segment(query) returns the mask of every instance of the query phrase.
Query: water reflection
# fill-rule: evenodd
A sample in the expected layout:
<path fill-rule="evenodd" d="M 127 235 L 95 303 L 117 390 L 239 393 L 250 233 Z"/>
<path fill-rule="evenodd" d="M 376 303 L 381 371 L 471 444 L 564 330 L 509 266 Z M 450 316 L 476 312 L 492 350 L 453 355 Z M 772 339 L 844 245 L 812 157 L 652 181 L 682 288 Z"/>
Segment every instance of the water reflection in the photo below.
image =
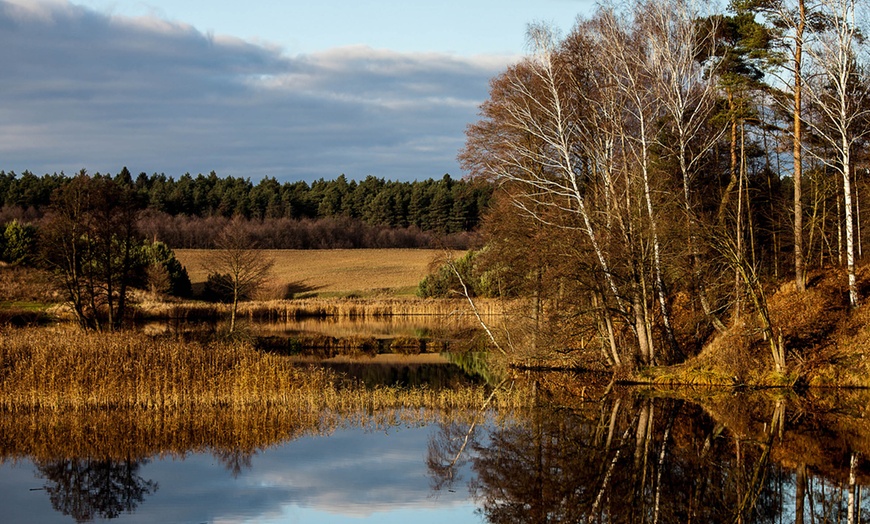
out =
<path fill-rule="evenodd" d="M 48 493 L 52 506 L 60 513 L 70 516 L 78 522 L 87 522 L 97 518 L 110 519 L 119 517 L 123 513 L 132 513 L 145 498 L 158 490 L 158 483 L 142 478 L 139 474 L 140 467 L 148 461 L 119 460 L 60 459 L 52 461 L 39 461 L 35 463 L 39 476 L 46 480 L 44 490 Z"/>
<path fill-rule="evenodd" d="M 469 522 L 516 523 L 575 522 L 658 523 L 715 522 L 752 523 L 869 522 L 870 508 L 865 486 L 870 482 L 870 393 L 854 392 L 800 396 L 763 393 L 604 391 L 590 387 L 588 378 L 530 376 L 526 383 L 507 383 L 478 407 L 439 411 L 414 408 L 390 413 L 369 410 L 307 414 L 291 420 L 271 413 L 235 412 L 195 414 L 141 412 L 136 414 L 78 413 L 67 416 L 31 413 L 0 417 L 0 522 L 47 520 L 35 509 L 13 514 L 33 485 L 18 478 L 10 462 L 25 463 L 44 482 L 38 496 L 57 513 L 80 522 L 116 518 L 133 521 L 190 521 L 245 520 L 277 522 L 314 522 L 325 517 L 375 522 L 398 520 Z M 510 408 L 496 401 L 499 394 L 517 394 L 525 401 Z"/>
<path fill-rule="evenodd" d="M 697 405 L 683 400 L 624 395 L 576 406 L 540 404 L 509 423 L 496 426 L 487 435 L 468 438 L 469 428 L 448 421 L 430 443 L 428 461 L 434 489 L 448 489 L 462 479 L 454 475 L 452 464 L 471 463 L 470 493 L 488 523 L 597 522 L 653 523 L 664 522 L 850 522 L 870 522 L 870 503 L 861 488 L 868 483 L 867 432 L 862 419 L 867 403 L 852 414 L 837 408 L 809 413 L 805 402 L 743 396 L 708 399 Z M 469 440 L 468 457 L 457 460 L 457 445 Z"/>

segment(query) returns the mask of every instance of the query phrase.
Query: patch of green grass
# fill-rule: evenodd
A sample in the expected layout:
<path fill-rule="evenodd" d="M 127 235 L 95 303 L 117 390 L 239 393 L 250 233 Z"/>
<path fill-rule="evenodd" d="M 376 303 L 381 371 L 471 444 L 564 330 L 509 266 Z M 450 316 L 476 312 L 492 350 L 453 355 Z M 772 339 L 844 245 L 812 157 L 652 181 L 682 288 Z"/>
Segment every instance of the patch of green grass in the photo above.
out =
<path fill-rule="evenodd" d="M 9 302 L 0 302 L 0 309 L 13 309 L 29 311 L 46 311 L 51 305 L 51 304 L 39 302 L 15 301 Z"/>

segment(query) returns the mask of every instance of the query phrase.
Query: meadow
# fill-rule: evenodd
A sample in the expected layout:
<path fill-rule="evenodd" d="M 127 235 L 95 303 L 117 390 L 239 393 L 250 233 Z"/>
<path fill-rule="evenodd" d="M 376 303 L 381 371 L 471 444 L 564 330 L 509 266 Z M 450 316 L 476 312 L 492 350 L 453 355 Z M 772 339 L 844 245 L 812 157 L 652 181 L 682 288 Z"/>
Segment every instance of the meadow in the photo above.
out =
<path fill-rule="evenodd" d="M 264 298 L 375 296 L 411 296 L 415 294 L 418 284 L 428 274 L 432 264 L 444 259 L 446 251 L 434 249 L 333 249 L 327 250 L 262 250 L 263 256 L 274 259 L 271 284 L 264 288 Z M 210 250 L 190 249 L 179 249 L 174 251 L 177 258 L 186 268 L 195 290 L 201 289 L 207 277 Z"/>

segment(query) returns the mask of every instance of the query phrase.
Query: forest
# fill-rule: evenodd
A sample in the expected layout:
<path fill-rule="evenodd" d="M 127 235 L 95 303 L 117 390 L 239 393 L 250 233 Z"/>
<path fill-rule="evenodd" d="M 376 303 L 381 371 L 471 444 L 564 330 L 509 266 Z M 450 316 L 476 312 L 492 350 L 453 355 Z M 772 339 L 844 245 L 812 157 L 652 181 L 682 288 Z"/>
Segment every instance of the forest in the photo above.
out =
<path fill-rule="evenodd" d="M 333 180 L 318 180 L 310 184 L 302 181 L 280 183 L 274 178 L 264 178 L 255 184 L 249 179 L 219 176 L 213 172 L 206 176 L 185 174 L 177 179 L 160 174 L 134 176 L 124 167 L 117 175 L 94 173 L 95 178 L 107 178 L 135 192 L 134 204 L 141 208 L 140 229 L 146 236 L 166 243 L 174 248 L 211 248 L 218 232 L 233 218 L 244 219 L 261 248 L 291 248 L 428 247 L 433 244 L 448 243 L 468 247 L 469 233 L 477 228 L 493 191 L 492 184 L 482 181 L 453 180 L 448 174 L 440 179 L 408 182 L 390 181 L 370 176 L 358 182 L 342 175 Z M 37 223 L 51 206 L 52 194 L 75 178 L 62 173 L 38 176 L 26 171 L 20 174 L 0 170 L 0 224 L 12 222 Z M 84 170 L 75 176 L 88 174 Z"/>
<path fill-rule="evenodd" d="M 604 4 L 563 37 L 544 24 L 532 24 L 528 31 L 530 54 L 492 79 L 489 99 L 481 106 L 479 121 L 469 126 L 460 161 L 472 177 L 499 185 L 486 223 L 487 248 L 465 264 L 465 277 L 488 292 L 506 290 L 532 299 L 526 347 L 581 348 L 587 360 L 618 369 L 685 362 L 713 340 L 730 336 L 728 360 L 784 376 L 808 361 L 804 350 L 827 339 L 825 332 L 800 333 L 793 320 L 825 303 L 831 310 L 858 312 L 867 283 L 860 269 L 866 235 L 862 215 L 867 199 L 870 80 L 867 74 L 866 3 L 847 0 L 734 0 L 725 11 L 714 12 L 705 4 L 679 0 L 653 2 L 638 0 L 619 8 Z M 821 277 L 834 279 L 836 291 L 827 303 L 816 295 Z M 772 309 L 772 293 L 790 291 L 790 311 Z"/>

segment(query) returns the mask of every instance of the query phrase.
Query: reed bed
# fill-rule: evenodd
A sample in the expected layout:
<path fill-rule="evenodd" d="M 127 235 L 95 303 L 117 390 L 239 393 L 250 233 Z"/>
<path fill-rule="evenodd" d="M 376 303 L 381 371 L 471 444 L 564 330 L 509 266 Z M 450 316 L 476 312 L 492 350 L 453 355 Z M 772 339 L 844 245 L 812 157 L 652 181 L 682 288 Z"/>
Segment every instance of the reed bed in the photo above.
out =
<path fill-rule="evenodd" d="M 325 410 L 343 413 L 361 410 L 368 412 L 399 408 L 461 409 L 482 404 L 489 393 L 485 387 L 470 387 L 455 391 L 418 388 L 381 387 L 370 390 L 359 384 L 346 381 L 321 368 L 300 368 L 288 357 L 261 352 L 244 342 L 187 342 L 165 338 L 152 338 L 139 333 L 89 334 L 70 327 L 8 329 L 0 332 L 0 409 L 9 412 L 33 410 L 82 411 L 97 409 L 135 409 L 192 412 L 202 409 L 229 408 L 237 411 L 271 409 L 292 413 L 319 413 Z M 522 397 L 511 394 L 502 398 L 506 405 L 522 403 Z"/>
<path fill-rule="evenodd" d="M 452 299 L 380 298 L 375 299 L 353 298 L 330 299 L 326 298 L 310 298 L 243 302 L 239 304 L 238 315 L 253 320 L 290 321 L 308 318 L 381 318 L 403 316 L 435 316 L 460 318 L 470 320 L 475 318 L 466 299 Z M 211 320 L 229 316 L 230 308 L 229 304 L 220 304 L 200 302 L 144 302 L 137 305 L 138 318 L 147 319 Z M 503 300 L 479 299 L 474 301 L 479 313 L 485 317 L 502 316 L 507 307 Z"/>

